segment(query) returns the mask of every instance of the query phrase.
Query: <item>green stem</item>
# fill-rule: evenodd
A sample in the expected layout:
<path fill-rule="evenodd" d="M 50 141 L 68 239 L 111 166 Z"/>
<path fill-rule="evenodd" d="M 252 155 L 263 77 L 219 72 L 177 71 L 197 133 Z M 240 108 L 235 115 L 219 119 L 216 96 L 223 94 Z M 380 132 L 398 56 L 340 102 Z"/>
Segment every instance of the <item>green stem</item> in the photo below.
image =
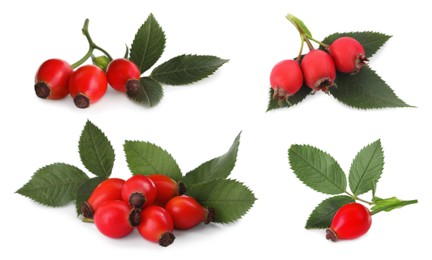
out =
<path fill-rule="evenodd" d="M 345 191 L 346 194 L 351 197 L 355 200 L 356 200 L 360 201 L 369 205 L 374 205 L 374 203 L 369 201 L 367 201 L 356 196 L 355 196 L 347 191 Z"/>
<path fill-rule="evenodd" d="M 322 47 L 327 48 L 330 46 L 326 44 L 313 38 L 314 37 L 309 37 L 307 38 L 315 42 L 316 43 L 317 43 L 322 46 Z"/>
<path fill-rule="evenodd" d="M 309 40 L 309 38 L 305 35 L 303 35 L 307 37 L 303 39 L 306 41 L 304 42 L 306 42 L 308 47 L 310 51 L 314 50 L 314 48 L 312 44 Z"/>
<path fill-rule="evenodd" d="M 301 40 L 301 45 L 299 53 L 297 57 L 297 62 L 301 63 L 300 62 L 301 56 L 303 51 L 304 41 L 304 35 L 302 34 L 300 34 Z"/>

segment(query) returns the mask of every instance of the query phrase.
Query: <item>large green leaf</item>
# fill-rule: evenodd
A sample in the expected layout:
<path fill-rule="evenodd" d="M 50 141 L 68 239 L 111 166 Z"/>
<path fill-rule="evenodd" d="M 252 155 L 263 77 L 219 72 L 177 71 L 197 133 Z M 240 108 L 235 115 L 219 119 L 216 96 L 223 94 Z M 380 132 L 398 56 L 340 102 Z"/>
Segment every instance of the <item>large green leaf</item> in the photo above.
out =
<path fill-rule="evenodd" d="M 65 163 L 53 163 L 55 164 L 48 165 L 36 171 L 29 182 L 28 182 L 16 192 L 44 205 L 55 207 L 63 206 L 71 202 L 76 199 L 77 191 L 81 185 L 89 179 L 85 173 L 76 167 Z"/>
<path fill-rule="evenodd" d="M 105 180 L 107 179 L 103 177 L 96 177 L 88 180 L 82 184 L 79 188 L 77 192 L 76 200 L 75 202 L 77 214 L 79 216 L 82 212 L 81 213 L 82 205 L 83 203 L 88 200 L 93 191 L 99 184 Z"/>
<path fill-rule="evenodd" d="M 339 194 L 346 191 L 346 177 L 343 171 L 335 159 L 327 153 L 309 145 L 293 145 L 289 148 L 288 155 L 290 164 L 292 169 L 298 178 L 305 184 L 316 191 L 328 194 Z"/>
<path fill-rule="evenodd" d="M 156 106 L 160 101 L 163 97 L 163 89 L 160 83 L 148 77 L 143 77 L 138 81 L 130 81 L 127 86 L 127 96 L 132 100 L 136 102 L 145 106 L 152 107 Z"/>
<path fill-rule="evenodd" d="M 322 229 L 330 227 L 333 218 L 338 209 L 342 206 L 351 202 L 354 202 L 354 199 L 348 196 L 340 195 L 341 196 L 336 196 L 328 198 L 323 201 L 313 210 L 308 219 L 305 228 L 308 229 Z"/>
<path fill-rule="evenodd" d="M 274 89 L 270 88 L 270 93 L 269 102 L 267 110 L 268 111 L 275 109 L 291 107 L 303 101 L 311 92 L 313 90 L 305 85 L 303 85 L 301 89 L 295 94 L 292 96 L 288 98 L 288 102 L 284 100 L 279 101 L 277 98 L 273 98 L 274 93 Z"/>
<path fill-rule="evenodd" d="M 403 207 L 409 205 L 414 204 L 418 202 L 417 200 L 413 200 L 403 201 L 395 197 L 387 198 L 388 199 L 383 199 L 375 197 L 374 200 L 375 205 L 371 208 L 371 214 L 375 214 L 384 211 L 388 212 L 395 209 Z"/>

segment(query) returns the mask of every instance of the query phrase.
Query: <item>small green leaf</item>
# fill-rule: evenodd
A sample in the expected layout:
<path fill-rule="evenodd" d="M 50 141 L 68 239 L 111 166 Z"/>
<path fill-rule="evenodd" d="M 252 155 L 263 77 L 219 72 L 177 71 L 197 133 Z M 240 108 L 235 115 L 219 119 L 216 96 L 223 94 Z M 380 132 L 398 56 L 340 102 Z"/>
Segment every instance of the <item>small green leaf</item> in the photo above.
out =
<path fill-rule="evenodd" d="M 134 175 L 139 174 L 148 175 L 157 173 L 166 175 L 177 181 L 181 179 L 182 175 L 181 171 L 178 165 L 172 156 L 166 151 L 160 147 L 148 142 L 136 141 L 125 141 L 124 148 L 129 169 Z"/>
<path fill-rule="evenodd" d="M 293 145 L 289 148 L 288 153 L 289 161 L 292 169 L 298 178 L 305 184 L 316 191 L 328 194 L 339 194 L 345 192 L 346 188 L 346 177 L 343 171 L 335 159 L 327 153 L 309 145 Z"/>
<path fill-rule="evenodd" d="M 368 67 L 363 67 L 358 74 L 353 75 L 341 73 L 337 73 L 336 81 L 337 87 L 331 88 L 330 92 L 336 99 L 345 104 L 352 107 L 362 109 L 388 108 L 391 107 L 411 107 L 396 96 L 393 91 L 373 70 Z"/>
<path fill-rule="evenodd" d="M 134 62 L 138 67 L 141 73 L 143 73 L 153 66 L 157 62 L 161 56 L 164 50 L 166 41 L 165 34 L 153 15 L 154 14 L 150 14 L 147 19 L 144 23 L 138 30 L 132 43 L 130 51 L 130 60 Z"/>
<path fill-rule="evenodd" d="M 188 188 L 186 194 L 193 197 L 202 205 L 206 207 L 215 209 L 215 223 L 229 223 L 240 219 L 253 205 L 256 199 L 252 191 L 243 184 L 237 181 L 228 179 L 220 179 L 218 180 L 214 180 L 204 183 L 198 184 Z"/>
<path fill-rule="evenodd" d="M 221 59 L 215 56 L 203 55 L 180 55 L 169 60 L 155 68 L 152 72 L 150 77 L 159 82 L 175 86 L 180 85 L 184 85 L 192 83 L 198 81 L 207 77 L 214 73 L 218 68 L 229 60 Z"/>
<path fill-rule="evenodd" d="M 384 153 L 379 139 L 373 143 L 365 147 L 357 154 L 352 163 L 350 168 L 349 179 L 349 184 L 350 188 L 354 195 L 359 195 L 367 192 L 374 189 L 382 173 L 384 164 Z"/>
<path fill-rule="evenodd" d="M 294 95 L 288 98 L 289 103 L 285 101 L 283 101 L 279 102 L 277 98 L 275 99 L 273 98 L 274 92 L 272 88 L 270 88 L 270 93 L 269 102 L 267 110 L 268 111 L 275 109 L 283 108 L 287 108 L 297 104 L 304 100 L 311 92 L 313 90 L 305 85 L 303 85 L 301 89 Z"/>
<path fill-rule="evenodd" d="M 195 169 L 187 173 L 181 181 L 186 185 L 186 188 L 196 184 L 205 182 L 216 179 L 222 179 L 227 178 L 230 174 L 235 165 L 239 146 L 240 142 L 240 137 L 241 133 L 239 133 L 227 153 L 219 157 L 217 157 L 202 164 Z"/>
<path fill-rule="evenodd" d="M 16 192 L 46 206 L 57 207 L 65 205 L 76 199 L 77 191 L 82 184 L 89 179 L 87 175 L 77 167 L 63 163 L 53 163 L 55 164 L 48 165 L 36 171 L 29 182 L 28 182 Z"/>
<path fill-rule="evenodd" d="M 111 174 L 115 159 L 115 154 L 112 146 L 110 142 L 103 132 L 96 126 L 91 122 L 87 121 L 85 126 L 81 134 L 79 142 L 79 152 L 81 160 L 85 167 L 91 172 L 97 176 L 108 178 Z"/>
<path fill-rule="evenodd" d="M 341 196 L 336 196 L 326 199 L 319 204 L 313 211 L 310 215 L 307 221 L 305 228 L 308 229 L 322 229 L 330 227 L 333 218 L 338 209 L 344 205 L 354 201 L 354 199 L 348 196 L 340 195 Z"/>
<path fill-rule="evenodd" d="M 416 200 L 402 201 L 395 197 L 388 198 L 386 199 L 382 199 L 375 197 L 374 200 L 375 204 L 371 209 L 371 213 L 372 215 L 380 212 L 383 211 L 389 212 L 390 211 L 399 208 L 409 205 L 417 203 L 418 201 Z"/>
<path fill-rule="evenodd" d="M 146 77 L 142 77 L 136 85 L 134 90 L 128 89 L 127 92 L 127 96 L 132 100 L 138 103 L 149 107 L 153 107 L 157 105 L 163 97 L 163 89 L 161 85 L 156 81 L 150 78 Z"/>
<path fill-rule="evenodd" d="M 304 32 L 307 37 L 310 38 L 312 37 L 312 35 L 310 31 L 306 26 L 303 21 L 291 14 L 289 14 L 285 17 L 297 28 L 297 30 Z"/>
<path fill-rule="evenodd" d="M 78 216 L 82 213 L 81 212 L 82 203 L 88 200 L 93 191 L 102 181 L 106 180 L 106 178 L 102 177 L 95 177 L 88 180 L 82 184 L 79 188 L 77 192 L 76 201 L 75 200 L 77 214 Z"/>
<path fill-rule="evenodd" d="M 365 52 L 365 56 L 369 58 L 375 54 L 391 37 L 391 36 L 382 33 L 367 31 L 363 32 L 355 32 L 339 33 L 335 33 L 330 35 L 325 38 L 322 42 L 330 45 L 334 41 L 339 38 L 345 36 L 351 37 L 357 40 L 363 45 Z"/>

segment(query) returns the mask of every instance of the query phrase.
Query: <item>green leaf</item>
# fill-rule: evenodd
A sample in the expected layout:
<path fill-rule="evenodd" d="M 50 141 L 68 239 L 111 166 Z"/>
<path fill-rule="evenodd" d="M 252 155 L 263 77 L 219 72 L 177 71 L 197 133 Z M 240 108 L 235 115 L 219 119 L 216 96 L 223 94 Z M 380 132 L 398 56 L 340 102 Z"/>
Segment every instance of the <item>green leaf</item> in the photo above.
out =
<path fill-rule="evenodd" d="M 165 34 L 153 15 L 154 14 L 150 14 L 147 19 L 144 23 L 138 30 L 132 43 L 130 51 L 130 60 L 134 62 L 138 67 L 141 73 L 143 73 L 153 66 L 157 62 L 161 56 L 164 50 L 166 41 Z"/>
<path fill-rule="evenodd" d="M 218 68 L 229 60 L 221 59 L 215 56 L 203 55 L 180 55 L 169 60 L 155 68 L 152 72 L 150 77 L 157 81 L 170 85 L 184 85 L 192 83 L 198 81 L 207 77 L 214 73 Z"/>
<path fill-rule="evenodd" d="M 81 134 L 79 142 L 79 152 L 81 160 L 85 167 L 91 172 L 97 176 L 104 177 L 108 178 L 111 174 L 115 159 L 115 154 L 112 146 L 110 142 L 103 132 L 96 126 L 91 122 L 87 121 L 85 126 Z"/>
<path fill-rule="evenodd" d="M 358 74 L 353 75 L 341 73 L 337 73 L 336 81 L 337 87 L 330 89 L 331 94 L 338 100 L 343 103 L 354 108 L 365 109 L 385 108 L 394 107 L 411 107 L 396 96 L 393 91 L 373 70 L 368 67 L 363 67 Z"/>
<path fill-rule="evenodd" d="M 309 145 L 292 145 L 288 151 L 289 161 L 292 169 L 298 178 L 305 184 L 316 191 L 328 194 L 339 194 L 346 191 L 346 177 L 343 171 L 335 159 L 327 153 Z"/>
<path fill-rule="evenodd" d="M 389 211 L 399 208 L 409 205 L 414 204 L 418 202 L 419 201 L 415 200 L 402 201 L 395 197 L 387 198 L 388 199 L 383 199 L 375 197 L 374 200 L 375 205 L 371 208 L 371 213 L 372 215 L 382 211 L 390 212 Z"/>
<path fill-rule="evenodd" d="M 189 188 L 186 194 L 193 197 L 202 205 L 206 207 L 215 209 L 215 223 L 229 223 L 240 219 L 253 205 L 256 199 L 252 191 L 243 184 L 235 180 L 225 179 L 219 179 L 217 180 L 213 180 L 208 182 L 195 185 Z"/>
<path fill-rule="evenodd" d="M 365 56 L 369 58 L 375 54 L 391 37 L 391 36 L 382 33 L 367 31 L 363 32 L 356 32 L 336 33 L 332 34 L 326 37 L 322 42 L 329 45 L 338 38 L 346 36 L 354 38 L 360 42 L 363 46 L 365 51 Z"/>
<path fill-rule="evenodd" d="M 373 143 L 365 147 L 357 154 L 352 163 L 350 168 L 349 179 L 349 184 L 350 188 L 354 195 L 359 195 L 367 192 L 371 190 L 375 189 L 377 183 L 382 173 L 384 164 L 384 153 L 379 139 Z"/>
<path fill-rule="evenodd" d="M 149 107 L 153 107 L 159 104 L 160 101 L 163 97 L 163 89 L 161 85 L 157 82 L 150 78 L 146 77 L 142 77 L 139 81 L 135 82 L 133 88 L 127 89 L 127 96 L 132 100 L 138 103 Z"/>
<path fill-rule="evenodd" d="M 230 174 L 235 165 L 239 146 L 241 133 L 240 132 L 235 139 L 229 150 L 223 156 L 217 157 L 202 164 L 195 169 L 187 173 L 181 181 L 186 185 L 186 188 L 196 184 L 205 182 L 216 179 L 222 179 L 227 178 Z"/>
<path fill-rule="evenodd" d="M 29 182 L 28 182 L 16 192 L 46 206 L 57 207 L 65 205 L 76 199 L 77 191 L 82 184 L 89 179 L 87 175 L 77 167 L 63 163 L 53 163 L 55 164 L 48 165 L 36 171 Z"/>
<path fill-rule="evenodd" d="M 307 221 L 305 228 L 308 229 L 322 229 L 330 227 L 333 218 L 338 209 L 344 205 L 349 203 L 354 202 L 354 199 L 348 196 L 340 195 L 341 196 L 336 196 L 328 198 L 321 202 L 313 211 L 310 215 Z"/>
<path fill-rule="evenodd" d="M 303 21 L 291 14 L 289 14 L 285 17 L 297 28 L 297 30 L 304 32 L 307 37 L 310 38 L 312 37 L 312 35 L 310 31 L 306 26 Z"/>
<path fill-rule="evenodd" d="M 148 175 L 157 173 L 166 175 L 177 181 L 181 179 L 182 175 L 181 171 L 178 165 L 172 156 L 166 151 L 160 147 L 148 142 L 136 141 L 126 141 L 124 145 L 124 150 L 126 155 L 126 159 L 128 166 L 133 175 L 139 174 Z"/>
<path fill-rule="evenodd" d="M 95 177 L 88 180 L 81 185 L 77 191 L 76 202 L 75 201 L 77 214 L 78 216 L 82 213 L 81 212 L 82 203 L 88 200 L 93 191 L 99 184 L 105 180 L 107 179 L 103 177 Z"/>
<path fill-rule="evenodd" d="M 270 88 L 270 93 L 269 102 L 267 110 L 268 111 L 275 109 L 292 107 L 293 106 L 303 101 L 311 92 L 313 90 L 305 85 L 303 85 L 301 89 L 294 95 L 288 98 L 289 103 L 285 101 L 279 102 L 279 100 L 277 99 L 273 99 L 274 92 L 272 88 Z"/>

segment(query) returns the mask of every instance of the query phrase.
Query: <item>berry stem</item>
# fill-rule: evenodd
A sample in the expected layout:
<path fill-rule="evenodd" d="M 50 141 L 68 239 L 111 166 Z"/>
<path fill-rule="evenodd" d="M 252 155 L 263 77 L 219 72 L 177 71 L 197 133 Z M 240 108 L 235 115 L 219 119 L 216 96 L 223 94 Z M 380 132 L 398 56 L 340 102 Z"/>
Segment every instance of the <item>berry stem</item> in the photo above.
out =
<path fill-rule="evenodd" d="M 327 48 L 330 46 L 326 44 L 313 38 L 314 37 L 308 37 L 308 39 L 313 41 L 314 42 L 320 45 L 325 48 Z"/>
<path fill-rule="evenodd" d="M 300 34 L 301 40 L 301 45 L 299 53 L 296 60 L 298 61 L 296 62 L 300 62 L 301 56 L 303 51 L 304 41 L 304 35 L 302 34 Z"/>
<path fill-rule="evenodd" d="M 307 37 L 304 38 L 304 40 L 306 43 L 310 51 L 314 50 L 314 48 L 308 37 L 305 35 L 303 35 Z"/>

